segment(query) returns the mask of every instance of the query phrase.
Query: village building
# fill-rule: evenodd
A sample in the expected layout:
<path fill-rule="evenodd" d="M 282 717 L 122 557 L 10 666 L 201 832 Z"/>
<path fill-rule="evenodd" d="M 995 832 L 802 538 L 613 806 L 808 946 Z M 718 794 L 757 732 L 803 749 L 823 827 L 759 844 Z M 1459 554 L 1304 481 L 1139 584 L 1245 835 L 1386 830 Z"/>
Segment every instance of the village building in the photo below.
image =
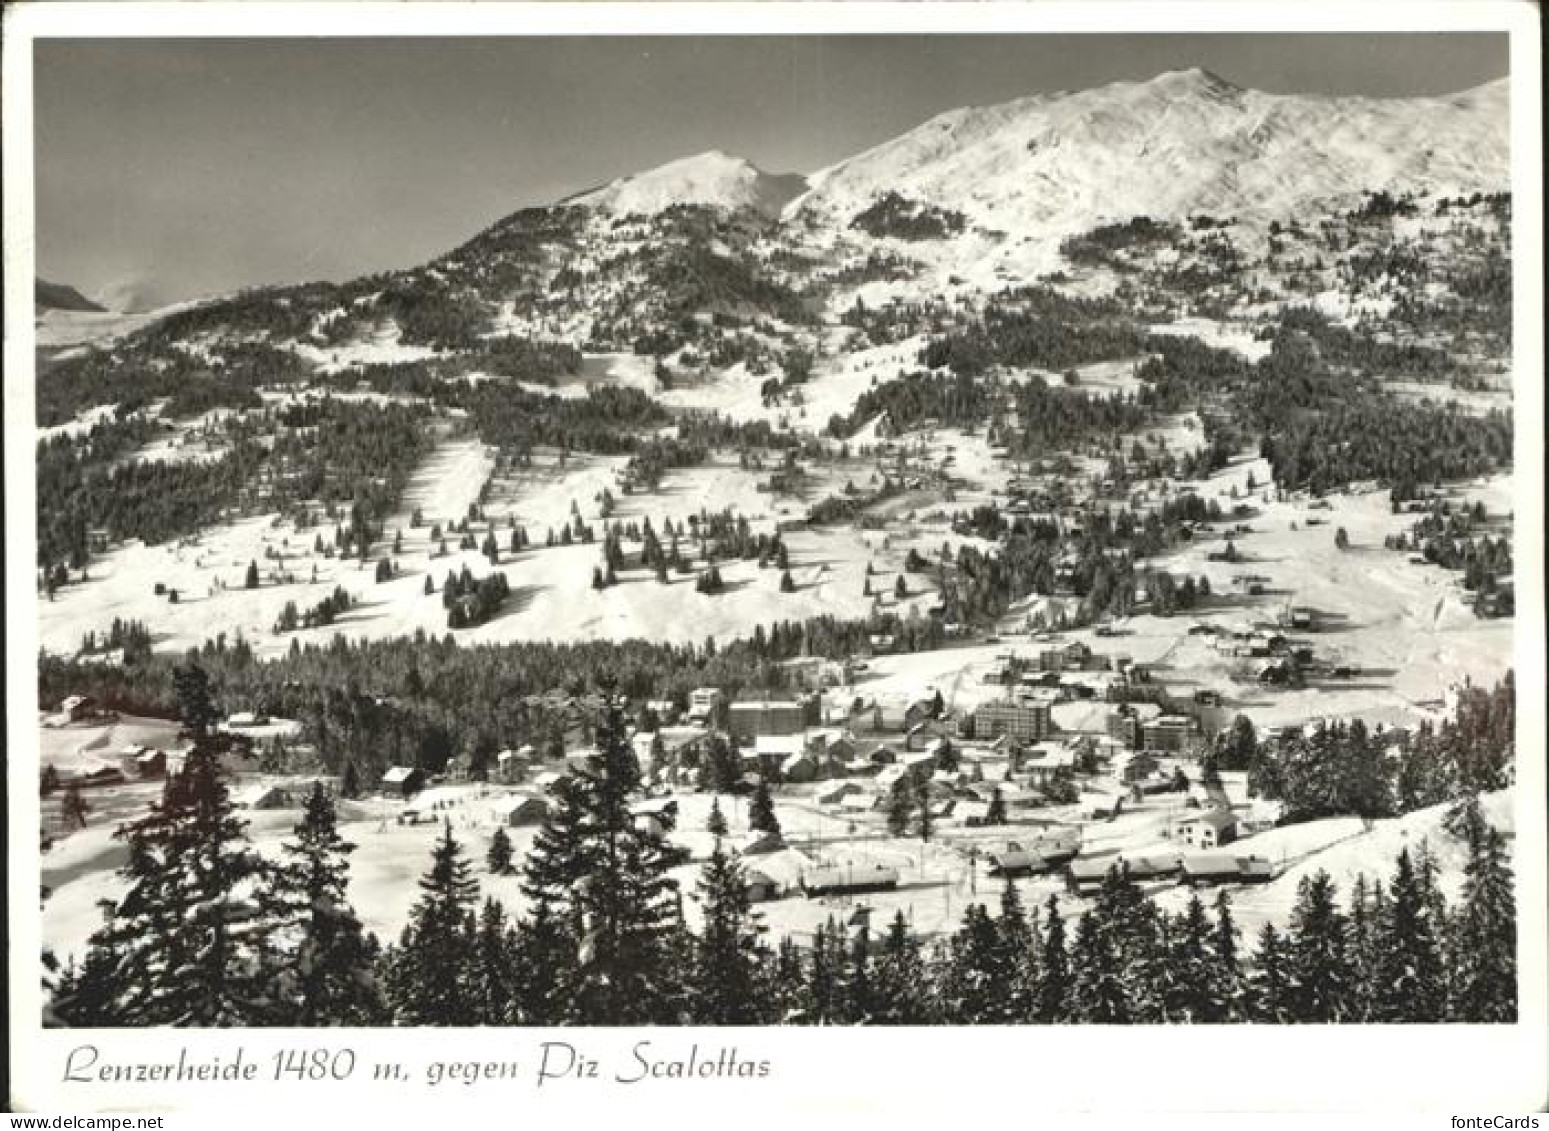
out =
<path fill-rule="evenodd" d="M 724 693 L 718 687 L 700 687 L 692 690 L 689 695 L 688 717 L 692 720 L 702 722 L 710 719 L 724 700 Z"/>
<path fill-rule="evenodd" d="M 511 794 L 506 796 L 497 798 L 491 803 L 491 813 L 497 823 L 504 826 L 513 827 L 541 824 L 547 816 L 549 807 L 547 802 L 541 797 L 527 794 Z"/>
<path fill-rule="evenodd" d="M 679 804 L 675 798 L 653 798 L 632 803 L 629 808 L 632 823 L 636 829 L 660 838 L 665 838 L 676 825 Z"/>
<path fill-rule="evenodd" d="M 1237 883 L 1250 884 L 1263 884 L 1271 882 L 1275 876 L 1274 865 L 1268 860 L 1259 856 L 1239 856 L 1221 853 L 1190 854 L 1183 859 L 1181 873 L 1183 882 L 1191 887 L 1203 884 Z"/>
<path fill-rule="evenodd" d="M 747 865 L 745 874 L 751 902 L 762 902 L 778 899 L 800 891 L 802 873 L 816 864 L 811 858 L 793 848 L 781 848 L 760 856 L 756 861 Z"/>
<path fill-rule="evenodd" d="M 1052 733 L 1050 705 L 1046 703 L 1026 703 L 1002 699 L 981 703 L 974 713 L 974 737 L 980 739 L 992 739 L 1004 736 L 1025 741 L 1038 741 Z"/>
<path fill-rule="evenodd" d="M 296 801 L 288 790 L 273 784 L 255 784 L 233 795 L 232 802 L 235 807 L 259 811 L 288 809 L 296 806 Z"/>
<path fill-rule="evenodd" d="M 388 769 L 380 780 L 380 792 L 385 796 L 397 798 L 409 798 L 425 787 L 425 777 L 424 772 L 416 768 L 397 766 Z"/>
<path fill-rule="evenodd" d="M 1209 809 L 1188 814 L 1173 821 L 1168 831 L 1170 837 L 1192 848 L 1207 850 L 1229 843 L 1237 838 L 1237 818 L 1227 809 Z"/>
<path fill-rule="evenodd" d="M 82 770 L 65 784 L 73 784 L 81 788 L 98 788 L 121 784 L 127 780 L 125 774 L 117 766 L 99 765 Z"/>
<path fill-rule="evenodd" d="M 98 705 L 97 700 L 90 696 L 82 695 L 71 695 L 61 700 L 58 709 L 58 714 L 65 722 L 74 723 L 93 717 L 97 713 Z"/>
<path fill-rule="evenodd" d="M 1161 716 L 1161 707 L 1151 703 L 1125 703 L 1107 715 L 1107 734 L 1132 748 L 1139 748 L 1144 745 L 1143 727 Z"/>
<path fill-rule="evenodd" d="M 1169 753 L 1186 753 L 1198 748 L 1202 740 L 1196 720 L 1189 715 L 1171 714 L 1162 716 L 1141 725 L 1141 744 L 1144 748 Z"/>
<path fill-rule="evenodd" d="M 784 736 L 798 734 L 806 725 L 806 710 L 802 703 L 792 700 L 759 699 L 733 702 L 727 707 L 729 732 L 737 738 L 749 739 L 761 736 Z"/>

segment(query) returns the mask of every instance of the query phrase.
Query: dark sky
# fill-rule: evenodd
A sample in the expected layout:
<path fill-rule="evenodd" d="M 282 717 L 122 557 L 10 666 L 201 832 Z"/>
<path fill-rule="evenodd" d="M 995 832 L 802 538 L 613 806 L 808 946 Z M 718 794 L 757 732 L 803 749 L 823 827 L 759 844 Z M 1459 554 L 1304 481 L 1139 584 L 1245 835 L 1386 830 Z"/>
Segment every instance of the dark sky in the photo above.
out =
<path fill-rule="evenodd" d="M 130 305 L 165 301 L 257 283 L 345 277 L 424 261 L 515 209 L 709 148 L 739 153 L 772 172 L 809 172 L 901 132 L 941 110 L 1203 66 L 1240 85 L 1271 91 L 1388 96 L 1456 92 L 1508 73 L 1505 34 L 1261 35 L 1027 35 L 256 40 L 39 40 L 34 54 L 39 274 Z"/>

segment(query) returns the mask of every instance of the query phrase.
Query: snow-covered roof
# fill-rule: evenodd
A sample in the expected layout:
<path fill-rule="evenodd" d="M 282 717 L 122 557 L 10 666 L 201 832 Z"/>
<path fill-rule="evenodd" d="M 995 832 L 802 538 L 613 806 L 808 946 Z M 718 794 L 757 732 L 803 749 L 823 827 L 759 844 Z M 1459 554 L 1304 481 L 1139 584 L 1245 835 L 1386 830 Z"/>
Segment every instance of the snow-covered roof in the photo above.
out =
<path fill-rule="evenodd" d="M 535 796 L 523 794 L 511 794 L 497 798 L 491 802 L 491 810 L 496 816 L 503 817 L 508 816 L 514 812 L 520 812 L 534 806 L 547 808 L 547 803 L 541 798 Z"/>
<path fill-rule="evenodd" d="M 1206 825 L 1219 830 L 1236 827 L 1237 819 L 1229 810 L 1217 808 L 1206 810 L 1180 818 L 1175 823 L 1176 825 L 1195 824 Z"/>
<path fill-rule="evenodd" d="M 804 741 L 800 735 L 770 736 L 755 736 L 754 751 L 759 757 L 788 757 L 789 755 L 802 752 L 804 748 Z"/>
<path fill-rule="evenodd" d="M 383 784 L 401 784 L 409 780 L 410 776 L 418 772 L 410 767 L 395 766 L 387 770 L 382 776 L 381 780 Z"/>

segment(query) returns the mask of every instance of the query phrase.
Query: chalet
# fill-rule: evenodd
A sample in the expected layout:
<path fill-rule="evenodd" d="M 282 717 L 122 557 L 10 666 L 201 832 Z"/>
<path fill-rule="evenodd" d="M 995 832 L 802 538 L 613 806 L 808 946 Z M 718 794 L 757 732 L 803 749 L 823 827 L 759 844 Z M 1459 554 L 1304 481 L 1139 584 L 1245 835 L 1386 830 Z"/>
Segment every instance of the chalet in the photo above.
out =
<path fill-rule="evenodd" d="M 541 824 L 548 815 L 548 803 L 541 797 L 525 794 L 512 794 L 496 799 L 491 805 L 491 813 L 497 823 L 504 826 L 513 827 L 537 824 Z"/>
<path fill-rule="evenodd" d="M 521 780 L 535 755 L 532 745 L 525 745 L 516 750 L 504 749 L 497 753 L 495 760 L 495 776 L 498 781 L 509 783 Z"/>
<path fill-rule="evenodd" d="M 1258 856 L 1238 856 L 1220 853 L 1207 854 L 1194 854 L 1183 858 L 1181 873 L 1183 882 L 1189 886 L 1227 883 L 1264 884 L 1274 880 L 1274 866 L 1269 860 Z"/>
<path fill-rule="evenodd" d="M 747 865 L 746 872 L 750 898 L 754 903 L 780 898 L 800 890 L 803 872 L 814 865 L 812 859 L 796 849 L 782 848 L 760 856 L 756 862 Z"/>
<path fill-rule="evenodd" d="M 1227 809 L 1209 809 L 1193 813 L 1173 821 L 1168 831 L 1172 838 L 1190 847 L 1205 850 L 1229 843 L 1236 838 L 1237 818 Z"/>
<path fill-rule="evenodd" d="M 99 765 L 83 771 L 75 776 L 70 783 L 82 788 L 95 788 L 121 784 L 126 781 L 126 776 L 118 767 Z"/>
<path fill-rule="evenodd" d="M 763 855 L 781 850 L 786 845 L 780 832 L 760 831 L 750 831 L 739 844 L 737 850 L 743 856 Z"/>
<path fill-rule="evenodd" d="M 395 766 L 385 771 L 380 781 L 380 792 L 385 796 L 407 799 L 425 787 L 425 774 L 417 768 Z"/>
<path fill-rule="evenodd" d="M 755 738 L 751 747 L 744 750 L 745 758 L 750 751 L 759 771 L 771 774 L 779 772 L 786 761 L 805 754 L 805 742 L 799 734 L 791 735 L 760 735 Z"/>
<path fill-rule="evenodd" d="M 93 717 L 97 713 L 98 707 L 97 700 L 90 696 L 82 695 L 71 695 L 62 700 L 59 705 L 58 714 L 64 721 L 72 723 Z"/>
<path fill-rule="evenodd" d="M 782 780 L 794 783 L 804 783 L 814 781 L 818 774 L 818 766 L 816 758 L 805 750 L 789 754 L 781 763 L 778 771 Z"/>
<path fill-rule="evenodd" d="M 674 797 L 645 799 L 631 804 L 629 809 L 632 822 L 637 830 L 651 834 L 662 839 L 675 828 L 678 814 L 678 802 Z"/>
<path fill-rule="evenodd" d="M 986 826 L 989 814 L 989 803 L 984 801 L 960 799 L 954 811 L 954 818 L 965 827 L 973 828 Z"/>
<path fill-rule="evenodd" d="M 723 692 L 717 687 L 700 687 L 692 690 L 689 695 L 688 717 L 699 722 L 709 719 L 724 700 Z"/>
<path fill-rule="evenodd" d="M 845 795 L 839 802 L 839 808 L 844 812 L 852 814 L 868 813 L 882 806 L 886 799 L 886 793 L 867 793 L 866 792 Z"/>
<path fill-rule="evenodd" d="M 286 809 L 295 807 L 295 801 L 290 792 L 276 785 L 254 785 L 232 797 L 234 807 L 251 809 L 257 811 Z"/>

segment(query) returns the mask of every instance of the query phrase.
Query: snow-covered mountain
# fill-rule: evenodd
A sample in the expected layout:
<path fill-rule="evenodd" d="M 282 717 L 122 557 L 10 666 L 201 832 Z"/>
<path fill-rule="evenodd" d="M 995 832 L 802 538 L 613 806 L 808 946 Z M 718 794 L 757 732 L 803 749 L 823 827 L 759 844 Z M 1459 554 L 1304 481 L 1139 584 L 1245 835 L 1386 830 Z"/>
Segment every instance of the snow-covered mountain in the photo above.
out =
<path fill-rule="evenodd" d="M 566 199 L 562 203 L 587 207 L 620 216 L 634 214 L 651 215 L 678 204 L 718 207 L 729 211 L 752 210 L 770 217 L 778 216 L 784 206 L 806 188 L 806 180 L 800 175 L 772 175 L 743 159 L 715 150 L 667 163 L 651 170 L 618 179 L 604 186 Z"/>
<path fill-rule="evenodd" d="M 1137 215 L 1174 219 L 1192 213 L 1280 219 L 1309 204 L 1334 202 L 1376 189 L 1450 193 L 1504 190 L 1508 182 L 1508 84 L 1505 78 L 1454 96 L 1400 99 L 1279 95 L 1243 89 L 1196 68 L 1163 74 L 1148 82 L 1112 84 L 1080 92 L 1039 95 L 993 106 L 963 108 L 941 114 L 911 131 L 810 176 L 810 189 L 787 206 L 785 215 L 842 224 L 887 193 L 963 214 L 970 224 L 1013 234 L 1062 234 Z"/>

